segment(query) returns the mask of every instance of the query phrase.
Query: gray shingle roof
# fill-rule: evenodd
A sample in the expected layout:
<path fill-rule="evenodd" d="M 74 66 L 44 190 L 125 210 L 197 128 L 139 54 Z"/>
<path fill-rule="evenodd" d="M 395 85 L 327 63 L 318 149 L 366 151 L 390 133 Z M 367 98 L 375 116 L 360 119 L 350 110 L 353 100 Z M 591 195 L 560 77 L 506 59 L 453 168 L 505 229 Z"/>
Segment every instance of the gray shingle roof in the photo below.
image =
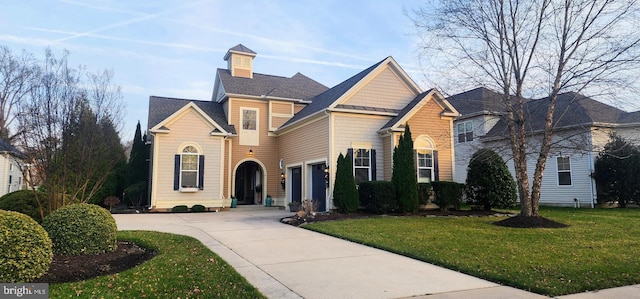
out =
<path fill-rule="evenodd" d="M 5 152 L 15 156 L 20 157 L 20 158 L 25 157 L 25 155 L 15 147 L 4 140 L 2 139 L 0 139 L 0 152 Z"/>
<path fill-rule="evenodd" d="M 462 93 L 451 96 L 447 98 L 450 104 L 454 106 L 462 116 L 480 112 L 488 112 L 490 113 L 504 111 L 504 107 L 501 105 L 502 95 L 498 93 L 483 87 L 479 87 Z"/>
<path fill-rule="evenodd" d="M 612 124 L 616 124 L 621 117 L 627 113 L 622 110 L 573 92 L 569 92 L 558 95 L 554 113 L 554 128 L 565 128 L 575 126 L 583 125 L 587 126 L 599 123 Z M 528 131 L 533 132 L 543 130 L 547 111 L 550 103 L 549 98 L 543 98 L 529 101 L 525 104 L 525 124 Z M 505 120 L 501 119 L 486 135 L 486 137 L 495 137 L 506 136 L 507 132 L 507 125 Z"/>
<path fill-rule="evenodd" d="M 184 99 L 150 96 L 149 101 L 148 130 L 152 128 L 192 101 L 197 106 L 227 132 L 234 134 L 236 133 L 234 125 L 229 125 L 224 112 L 222 105 L 219 103 L 211 101 L 204 101 Z"/>
<path fill-rule="evenodd" d="M 239 44 L 229 49 L 229 51 L 234 51 L 246 53 L 253 54 L 258 54 L 245 46 L 241 44 Z"/>
<path fill-rule="evenodd" d="M 302 119 L 326 109 L 345 93 L 355 85 L 388 58 L 388 57 L 357 74 L 330 89 L 327 90 L 313 98 L 311 103 L 306 107 L 296 114 L 280 128 L 285 127 Z"/>
<path fill-rule="evenodd" d="M 233 77 L 228 69 L 218 69 L 217 72 L 226 93 L 231 94 L 238 94 L 254 96 L 266 96 L 293 99 L 310 100 L 317 95 L 327 90 L 327 87 L 299 73 L 289 78 L 285 77 L 254 73 L 253 78 Z"/>

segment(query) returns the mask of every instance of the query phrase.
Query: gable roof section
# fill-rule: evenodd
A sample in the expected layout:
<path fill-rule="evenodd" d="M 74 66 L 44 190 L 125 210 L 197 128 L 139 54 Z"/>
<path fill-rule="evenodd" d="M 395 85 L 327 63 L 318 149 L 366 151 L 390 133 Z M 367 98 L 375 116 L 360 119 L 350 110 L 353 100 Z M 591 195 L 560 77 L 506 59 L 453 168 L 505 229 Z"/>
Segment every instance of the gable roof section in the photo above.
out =
<path fill-rule="evenodd" d="M 622 117 L 623 120 L 625 115 L 631 115 L 622 110 L 592 99 L 583 95 L 572 92 L 569 92 L 558 95 L 556 103 L 553 122 L 556 129 L 561 128 L 568 128 L 578 126 L 589 126 L 601 124 L 617 124 Z M 531 100 L 525 103 L 525 121 L 528 132 L 537 132 L 543 130 L 547 112 L 550 102 L 549 98 L 541 98 L 543 99 Z M 484 136 L 488 138 L 492 137 L 497 138 L 507 136 L 507 124 L 504 119 L 500 119 L 496 125 Z M 629 119 L 633 118 L 633 114 L 630 118 Z"/>
<path fill-rule="evenodd" d="M 463 118 L 467 116 L 471 117 L 480 114 L 499 114 L 506 109 L 501 105 L 502 99 L 502 94 L 493 91 L 484 87 L 480 87 L 468 91 L 451 96 L 447 98 L 450 104 L 454 106 Z"/>
<path fill-rule="evenodd" d="M 228 124 L 224 111 L 220 103 L 209 101 L 202 101 L 152 96 L 149 99 L 149 105 L 148 126 L 149 132 L 153 129 L 163 131 L 168 129 L 164 125 L 173 115 L 191 105 L 193 107 L 201 113 L 213 123 L 217 128 L 215 133 L 236 135 L 235 127 Z"/>
<path fill-rule="evenodd" d="M 443 109 L 440 114 L 454 117 L 459 115 L 459 112 L 450 104 L 443 97 L 436 89 L 431 89 L 418 95 L 394 117 L 381 128 L 380 128 L 379 132 L 390 130 L 403 130 L 405 122 L 412 116 L 427 102 L 430 97 L 433 97 Z"/>
<path fill-rule="evenodd" d="M 233 77 L 228 69 L 217 69 L 217 75 L 222 86 L 227 95 L 241 95 L 257 97 L 272 97 L 286 99 L 307 101 L 327 90 L 327 87 L 299 73 L 289 78 L 285 77 L 255 73 L 253 74 L 253 78 Z M 214 97 L 217 96 L 214 91 Z"/>
<path fill-rule="evenodd" d="M 20 158 L 24 158 L 25 156 L 24 154 L 15 147 L 4 140 L 0 138 L 0 153 L 6 153 L 14 156 Z"/>

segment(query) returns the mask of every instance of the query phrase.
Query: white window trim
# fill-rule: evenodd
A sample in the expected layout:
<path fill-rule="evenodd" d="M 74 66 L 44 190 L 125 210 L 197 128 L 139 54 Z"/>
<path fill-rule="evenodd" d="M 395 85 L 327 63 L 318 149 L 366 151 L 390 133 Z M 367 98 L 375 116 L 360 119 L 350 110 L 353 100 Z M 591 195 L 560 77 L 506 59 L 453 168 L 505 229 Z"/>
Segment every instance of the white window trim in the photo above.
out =
<path fill-rule="evenodd" d="M 255 146 L 259 146 L 260 118 L 259 108 L 244 107 L 240 107 L 240 112 L 239 119 L 240 117 L 239 129 L 240 133 L 239 144 L 242 145 Z M 244 111 L 255 111 L 256 118 L 255 121 L 255 130 L 248 129 L 244 129 Z"/>
<path fill-rule="evenodd" d="M 372 156 L 371 158 L 372 149 L 370 148 L 353 148 L 353 155 L 352 159 L 353 171 L 354 180 L 356 177 L 356 168 L 359 169 L 367 169 L 368 176 L 368 181 L 372 181 Z M 369 166 L 356 166 L 356 162 L 355 164 L 357 153 L 360 150 L 367 150 L 368 152 L 368 156 Z"/>
<path fill-rule="evenodd" d="M 465 122 L 461 122 L 457 123 L 456 128 L 457 133 L 456 138 L 457 143 L 465 143 L 473 141 L 475 137 L 474 130 L 474 126 L 472 121 L 463 121 Z M 464 137 L 464 141 L 461 142 L 459 137 L 461 134 L 460 129 L 461 125 L 464 129 L 463 133 Z M 471 141 L 467 139 L 467 134 L 469 133 L 473 134 L 472 135 Z M 471 129 L 469 132 L 466 130 L 467 124 L 471 124 Z"/>
<path fill-rule="evenodd" d="M 434 156 L 433 151 L 435 151 L 431 148 L 417 148 L 415 152 L 416 152 L 416 174 L 417 182 L 420 183 L 430 183 L 434 181 Z M 430 152 L 431 158 L 431 166 L 429 167 L 421 167 L 420 164 L 420 155 L 419 151 L 421 151 L 421 150 L 425 151 L 425 150 Z M 430 171 L 430 175 L 429 180 L 428 182 L 420 181 L 420 170 L 422 169 L 426 169 Z"/>
<path fill-rule="evenodd" d="M 555 160 L 556 162 L 556 173 L 557 185 L 560 187 L 569 187 L 573 186 L 572 167 L 571 159 L 570 156 L 557 156 Z M 568 158 L 569 168 L 568 170 L 560 170 L 559 167 L 558 159 L 560 159 L 561 158 Z M 560 179 L 559 174 L 562 173 L 569 173 L 570 183 L 571 184 L 560 184 Z"/>
<path fill-rule="evenodd" d="M 200 157 L 200 152 L 198 148 L 192 145 L 188 145 L 183 147 L 180 153 L 180 167 L 179 172 L 180 182 L 179 187 L 180 185 L 179 192 L 195 192 L 199 191 L 199 187 L 198 189 L 200 171 L 199 166 Z M 185 187 L 183 184 L 183 172 L 195 172 L 196 176 L 195 177 L 195 185 L 192 187 Z M 196 156 L 195 166 L 196 164 L 196 170 L 183 170 L 184 156 L 188 156 Z M 189 147 L 192 147 L 195 151 L 195 153 L 184 152 L 184 150 Z"/>

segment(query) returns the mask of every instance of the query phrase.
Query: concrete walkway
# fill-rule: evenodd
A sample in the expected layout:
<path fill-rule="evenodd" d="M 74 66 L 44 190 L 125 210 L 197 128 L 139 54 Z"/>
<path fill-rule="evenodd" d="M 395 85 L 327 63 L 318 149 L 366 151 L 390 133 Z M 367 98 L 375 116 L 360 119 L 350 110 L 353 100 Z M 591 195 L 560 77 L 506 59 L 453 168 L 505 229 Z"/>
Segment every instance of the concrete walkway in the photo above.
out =
<path fill-rule="evenodd" d="M 151 230 L 193 236 L 231 265 L 253 285 L 269 298 L 420 298 L 546 298 L 536 294 L 500 285 L 457 272 L 405 257 L 280 223 L 281 217 L 290 216 L 290 212 L 273 208 L 262 209 L 236 208 L 228 212 L 171 214 L 167 213 L 149 214 L 114 214 L 119 230 Z M 640 298 L 640 285 L 561 297 L 567 299 L 590 298 Z"/>

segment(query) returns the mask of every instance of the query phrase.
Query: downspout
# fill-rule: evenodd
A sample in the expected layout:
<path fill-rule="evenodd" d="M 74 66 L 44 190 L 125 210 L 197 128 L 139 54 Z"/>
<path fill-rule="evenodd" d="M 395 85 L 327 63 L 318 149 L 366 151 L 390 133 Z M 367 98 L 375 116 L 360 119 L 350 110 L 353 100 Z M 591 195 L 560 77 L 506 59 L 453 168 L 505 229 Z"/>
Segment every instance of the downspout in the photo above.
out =
<path fill-rule="evenodd" d="M 591 150 L 588 152 L 589 166 L 589 173 L 590 183 L 591 203 L 591 208 L 595 208 L 596 194 L 595 196 L 594 188 L 596 187 L 594 183 L 595 182 L 595 178 L 593 177 L 594 169 L 594 163 L 593 154 Z"/>
<path fill-rule="evenodd" d="M 335 181 L 335 173 L 337 165 L 338 164 L 334 164 L 334 156 L 333 129 L 331 112 L 327 108 L 324 112 L 328 117 L 328 123 L 329 129 L 328 127 L 329 141 L 329 156 L 327 159 L 327 164 L 330 168 L 329 173 L 329 182 L 326 195 L 325 202 L 325 209 L 329 211 L 332 209 L 332 195 L 333 185 L 332 181 Z"/>

